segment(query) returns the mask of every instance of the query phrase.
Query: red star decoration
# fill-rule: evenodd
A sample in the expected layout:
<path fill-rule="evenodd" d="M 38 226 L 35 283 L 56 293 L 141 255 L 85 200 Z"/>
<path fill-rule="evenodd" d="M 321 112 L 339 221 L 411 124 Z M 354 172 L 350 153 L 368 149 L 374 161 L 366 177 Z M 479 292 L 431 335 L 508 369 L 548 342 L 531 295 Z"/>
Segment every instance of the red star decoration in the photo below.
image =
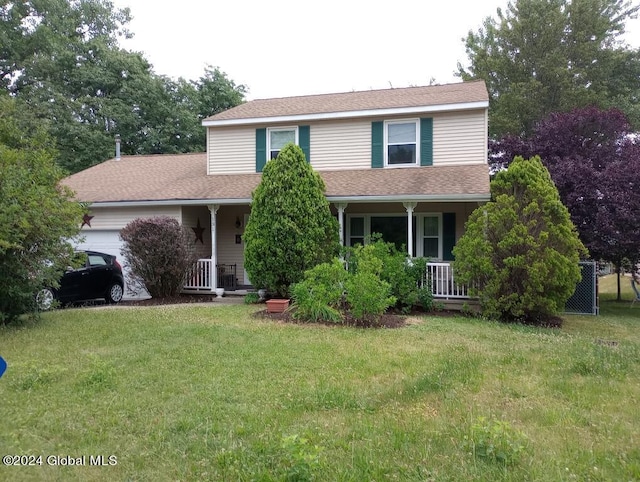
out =
<path fill-rule="evenodd" d="M 95 217 L 88 214 L 84 214 L 83 217 L 83 221 L 81 227 L 81 228 L 85 226 L 86 225 L 89 227 L 91 227 L 91 220 Z"/>
<path fill-rule="evenodd" d="M 200 221 L 198 217 L 197 223 L 197 225 L 198 226 L 190 228 L 194 231 L 196 237 L 195 238 L 194 243 L 198 243 L 196 242 L 199 241 L 203 244 L 203 234 L 205 230 L 205 229 L 201 227 Z"/>

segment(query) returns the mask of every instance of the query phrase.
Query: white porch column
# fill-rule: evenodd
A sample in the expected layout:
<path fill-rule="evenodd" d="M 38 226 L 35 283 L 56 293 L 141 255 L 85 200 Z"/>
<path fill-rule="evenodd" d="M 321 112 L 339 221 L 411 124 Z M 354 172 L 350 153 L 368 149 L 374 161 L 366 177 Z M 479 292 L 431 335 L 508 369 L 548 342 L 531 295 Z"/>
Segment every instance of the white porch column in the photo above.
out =
<path fill-rule="evenodd" d="M 408 250 L 408 254 L 410 257 L 414 257 L 413 236 L 413 212 L 418 203 L 415 202 L 403 202 L 403 206 L 404 206 L 407 212 L 408 220 L 408 240 L 407 244 Z"/>
<path fill-rule="evenodd" d="M 212 204 L 207 206 L 210 211 L 211 223 L 211 267 L 210 276 L 211 292 L 214 292 L 217 287 L 217 231 L 216 216 L 220 205 L 216 204 Z"/>
<path fill-rule="evenodd" d="M 338 212 L 339 231 L 339 235 L 340 245 L 344 247 L 344 212 L 348 204 L 346 203 L 336 203 L 335 206 Z"/>

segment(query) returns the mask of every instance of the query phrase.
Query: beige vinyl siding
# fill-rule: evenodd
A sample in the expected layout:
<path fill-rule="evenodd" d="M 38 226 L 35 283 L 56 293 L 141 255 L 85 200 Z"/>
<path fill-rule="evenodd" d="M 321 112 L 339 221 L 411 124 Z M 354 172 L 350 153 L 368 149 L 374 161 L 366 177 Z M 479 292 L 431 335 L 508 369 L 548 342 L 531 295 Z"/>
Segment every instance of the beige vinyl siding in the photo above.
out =
<path fill-rule="evenodd" d="M 242 235 L 244 231 L 244 214 L 249 212 L 248 206 L 222 206 L 218 212 L 217 221 L 217 261 L 219 265 L 236 265 L 236 276 L 238 284 L 243 284 L 244 254 L 244 243 L 236 244 L 236 235 Z M 240 221 L 241 225 L 238 229 L 235 224 L 238 218 Z"/>
<path fill-rule="evenodd" d="M 323 121 L 310 123 L 310 142 L 311 164 L 315 170 L 367 169 L 371 167 L 371 121 L 426 117 L 433 116 L 433 165 L 474 163 L 487 162 L 487 112 L 485 108 L 470 111 L 437 113 L 432 115 L 416 115 L 408 117 L 376 118 Z M 255 142 L 256 126 L 239 127 L 208 128 L 208 174 L 229 174 L 254 173 L 256 168 L 256 147 Z"/>
<path fill-rule="evenodd" d="M 481 110 L 438 114 L 434 116 L 433 129 L 433 165 L 457 164 L 487 162 L 487 133 L 486 110 Z"/>
<path fill-rule="evenodd" d="M 223 128 L 208 128 L 208 157 L 207 174 L 228 174 L 255 173 L 256 168 L 255 137 L 255 128 L 251 127 L 227 127 Z"/>
<path fill-rule="evenodd" d="M 244 243 L 236 244 L 236 235 L 242 235 L 244 231 L 244 215 L 249 212 L 249 206 L 221 206 L 216 214 L 217 236 L 217 265 L 236 265 L 236 275 L 238 284 L 243 284 L 243 277 Z M 211 259 L 211 232 L 210 211 L 205 206 L 183 207 L 183 225 L 189 228 L 197 226 L 197 220 L 200 219 L 200 224 L 205 230 L 203 234 L 203 243 L 195 242 L 194 234 L 194 244 L 198 258 Z M 236 220 L 240 220 L 241 226 L 236 228 Z"/>
<path fill-rule="evenodd" d="M 90 213 L 93 217 L 90 222 L 91 227 L 85 225 L 81 231 L 121 229 L 134 219 L 141 218 L 149 218 L 159 216 L 168 216 L 176 219 L 181 223 L 181 210 L 180 206 L 159 206 L 155 207 L 90 207 Z"/>
<path fill-rule="evenodd" d="M 359 169 L 371 167 L 371 120 L 359 121 L 328 122 L 311 124 L 310 131 L 310 140 L 311 166 L 318 171 L 323 170 Z"/>
<path fill-rule="evenodd" d="M 182 208 L 182 224 L 187 230 L 191 242 L 197 258 L 211 258 L 211 243 L 210 212 L 206 206 L 186 206 Z M 196 228 L 199 220 L 200 227 L 204 229 L 202 237 L 202 242 L 196 239 L 195 232 L 190 228 Z"/>

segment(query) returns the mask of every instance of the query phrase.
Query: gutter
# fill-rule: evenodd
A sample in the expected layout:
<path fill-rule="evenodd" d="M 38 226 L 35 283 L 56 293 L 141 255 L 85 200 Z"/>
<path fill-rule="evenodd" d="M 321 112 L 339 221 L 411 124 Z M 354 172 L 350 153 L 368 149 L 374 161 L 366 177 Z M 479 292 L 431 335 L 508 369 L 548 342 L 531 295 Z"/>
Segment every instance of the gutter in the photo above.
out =
<path fill-rule="evenodd" d="M 327 200 L 331 203 L 345 202 L 350 203 L 371 203 L 394 202 L 486 202 L 490 200 L 490 194 L 470 194 L 460 195 L 444 194 L 442 195 L 395 195 L 391 196 L 387 195 L 381 196 L 326 196 Z M 115 201 L 93 202 L 88 205 L 91 207 L 97 208 L 120 207 L 166 206 L 202 206 L 211 204 L 226 205 L 250 205 L 252 201 L 251 198 L 219 199 L 212 198 L 210 199 L 201 199 L 197 200 L 191 199 L 177 200 Z"/>

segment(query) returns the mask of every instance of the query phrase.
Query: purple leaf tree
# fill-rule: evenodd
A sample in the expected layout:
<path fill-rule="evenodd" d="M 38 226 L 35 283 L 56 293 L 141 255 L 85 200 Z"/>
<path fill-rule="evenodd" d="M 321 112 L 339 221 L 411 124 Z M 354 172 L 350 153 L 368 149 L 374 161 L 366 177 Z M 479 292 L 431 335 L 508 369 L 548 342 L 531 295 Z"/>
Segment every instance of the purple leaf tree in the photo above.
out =
<path fill-rule="evenodd" d="M 530 137 L 524 138 L 509 136 L 489 143 L 489 159 L 493 172 L 505 168 L 517 154 L 527 158 L 538 154 L 548 169 L 564 203 L 568 208 L 582 240 L 593 259 L 613 262 L 618 274 L 618 290 L 617 299 L 620 300 L 620 270 L 626 259 L 634 266 L 640 259 L 640 137 L 632 131 L 626 116 L 617 109 L 603 110 L 593 107 L 552 114 L 539 123 Z"/>

